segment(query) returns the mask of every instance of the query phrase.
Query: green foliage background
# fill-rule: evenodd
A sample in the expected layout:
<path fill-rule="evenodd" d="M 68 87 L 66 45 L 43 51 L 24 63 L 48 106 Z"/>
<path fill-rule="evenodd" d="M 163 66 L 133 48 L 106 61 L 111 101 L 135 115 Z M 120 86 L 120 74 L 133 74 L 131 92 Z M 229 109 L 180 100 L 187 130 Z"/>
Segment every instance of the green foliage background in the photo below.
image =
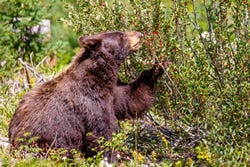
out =
<path fill-rule="evenodd" d="M 124 123 L 132 129 L 121 128 L 120 134 L 114 136 L 114 141 L 106 143 L 106 146 L 118 151 L 122 156 L 120 161 L 126 165 L 151 164 L 166 166 L 246 166 L 250 164 L 250 146 L 249 142 L 250 122 L 249 116 L 250 106 L 249 102 L 250 98 L 250 65 L 249 57 L 250 53 L 249 40 L 249 4 L 248 0 L 220 1 L 197 1 L 178 0 L 170 1 L 166 0 L 140 1 L 133 0 L 125 1 L 80 0 L 63 2 L 59 1 L 38 1 L 34 0 L 28 1 L 13 0 L 0 2 L 1 25 L 0 30 L 1 38 L 0 65 L 1 97 L 0 114 L 2 118 L 0 133 L 6 136 L 8 123 L 21 97 L 28 90 L 22 88 L 23 78 L 27 78 L 27 73 L 22 71 L 29 71 L 29 84 L 33 85 L 38 82 L 38 77 L 21 65 L 17 58 L 22 58 L 28 65 L 39 64 L 46 57 L 57 57 L 57 66 L 50 67 L 45 61 L 36 70 L 40 75 L 48 76 L 64 68 L 78 49 L 77 39 L 81 34 L 85 35 L 114 30 L 126 31 L 130 30 L 143 32 L 144 36 L 142 49 L 138 52 L 131 55 L 121 68 L 120 77 L 125 81 L 131 81 L 142 71 L 151 67 L 154 62 L 161 62 L 165 69 L 164 75 L 158 83 L 157 98 L 154 106 L 143 119 L 121 123 L 122 128 Z M 40 20 L 45 18 L 51 20 L 51 40 L 37 43 L 37 39 L 43 40 L 44 36 L 29 36 L 27 28 L 37 24 Z M 31 158 L 31 160 L 22 159 L 15 164 L 33 164 L 42 163 L 45 167 L 48 162 Z M 10 91 L 17 75 L 23 75 L 18 82 L 19 87 L 18 91 Z M 9 153 L 1 153 L 2 161 L 7 164 L 11 160 Z M 79 164 L 100 163 L 98 158 L 87 161 L 74 162 Z M 16 17 L 29 18 L 18 24 L 12 22 Z M 52 164 L 61 165 L 69 164 L 55 158 Z M 23 34 L 31 39 L 29 43 L 22 40 Z M 15 32 L 15 26 L 22 31 Z"/>

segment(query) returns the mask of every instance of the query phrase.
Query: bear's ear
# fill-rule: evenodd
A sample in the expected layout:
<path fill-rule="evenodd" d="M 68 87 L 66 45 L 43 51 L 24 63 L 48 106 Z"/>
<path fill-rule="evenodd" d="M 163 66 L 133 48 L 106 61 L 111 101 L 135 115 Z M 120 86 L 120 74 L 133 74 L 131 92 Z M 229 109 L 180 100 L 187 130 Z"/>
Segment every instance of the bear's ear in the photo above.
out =
<path fill-rule="evenodd" d="M 99 49 L 100 45 L 101 47 L 102 40 L 101 38 L 88 36 L 81 36 L 78 40 L 78 41 L 80 45 L 81 46 L 87 49 L 95 50 Z"/>

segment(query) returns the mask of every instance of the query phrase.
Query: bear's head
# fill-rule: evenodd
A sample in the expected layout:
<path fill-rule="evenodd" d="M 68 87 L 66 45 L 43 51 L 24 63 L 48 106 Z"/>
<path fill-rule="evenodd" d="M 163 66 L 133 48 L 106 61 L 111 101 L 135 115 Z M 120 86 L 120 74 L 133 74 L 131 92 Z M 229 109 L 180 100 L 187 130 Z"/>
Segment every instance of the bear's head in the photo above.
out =
<path fill-rule="evenodd" d="M 130 53 L 139 49 L 140 47 L 140 40 L 142 36 L 143 35 L 139 32 L 125 32 L 115 31 L 113 32 L 106 32 L 98 34 L 87 36 L 83 36 L 79 38 L 79 44 L 86 50 L 90 52 L 100 52 L 105 53 L 106 56 L 109 55 L 109 58 L 115 59 L 118 64 L 121 64 Z"/>

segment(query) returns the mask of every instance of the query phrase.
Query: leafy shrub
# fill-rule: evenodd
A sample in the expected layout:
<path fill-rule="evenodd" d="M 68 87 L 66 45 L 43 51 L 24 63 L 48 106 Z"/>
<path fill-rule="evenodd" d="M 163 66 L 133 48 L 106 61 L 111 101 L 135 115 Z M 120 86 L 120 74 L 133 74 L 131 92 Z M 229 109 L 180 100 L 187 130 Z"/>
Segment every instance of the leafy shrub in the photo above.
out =
<path fill-rule="evenodd" d="M 21 72 L 21 74 L 26 76 L 27 81 L 30 85 L 33 84 L 31 79 L 38 80 L 37 82 L 42 82 L 37 78 L 41 68 L 43 73 L 49 70 L 49 65 L 54 68 L 56 56 L 63 52 L 61 50 L 64 44 L 60 41 L 55 41 L 51 39 L 51 28 L 52 27 L 47 27 L 47 32 L 41 32 L 41 27 L 44 26 L 44 21 L 48 21 L 49 14 L 46 14 L 50 7 L 50 5 L 46 5 L 41 2 L 42 1 L 34 0 L 25 1 L 21 0 L 13 0 L 9 1 L 5 0 L 0 2 L 0 15 L 1 19 L 0 22 L 2 26 L 0 28 L 0 33 L 1 37 L 0 42 L 1 47 L 0 56 L 1 67 L 0 72 L 0 80 L 5 81 L 6 77 L 13 77 L 16 72 Z M 28 75 L 32 75 L 35 73 L 34 78 Z M 28 74 L 27 70 L 28 71 L 32 74 Z M 48 26 L 51 24 L 46 24 Z"/>
<path fill-rule="evenodd" d="M 67 4 L 66 6 L 69 11 L 69 19 L 63 19 L 64 23 L 70 26 L 76 31 L 88 34 L 104 31 L 121 30 L 136 30 L 144 33 L 144 43 L 141 51 L 130 57 L 123 67 L 120 73 L 121 78 L 128 81 L 135 77 L 141 71 L 157 61 L 162 63 L 165 68 L 165 74 L 159 84 L 158 91 L 158 98 L 154 108 L 147 120 L 169 141 L 171 149 L 179 155 L 177 159 L 184 158 L 194 158 L 207 159 L 202 164 L 210 164 L 220 157 L 224 163 L 228 160 L 220 150 L 229 147 L 234 150 L 241 147 L 246 149 L 249 136 L 249 92 L 249 59 L 250 51 L 249 46 L 248 1 L 205 1 L 197 3 L 183 0 L 170 2 L 157 0 L 149 1 L 137 1 L 133 0 L 121 2 L 115 1 L 90 1 L 78 1 L 76 5 Z M 146 138 L 139 135 L 139 138 L 133 140 L 141 140 L 141 151 L 152 152 L 149 146 L 143 149 Z M 160 158 L 176 159 L 169 155 L 170 151 L 164 150 L 166 156 Z M 142 130 L 139 126 L 139 131 L 134 133 L 151 133 L 147 128 Z M 236 162 L 246 164 L 249 159 L 242 158 Z M 142 126 L 148 123 L 144 121 Z M 198 147 L 205 144 L 205 147 Z M 153 148 L 158 151 L 158 147 Z"/>
<path fill-rule="evenodd" d="M 0 54 L 1 54 L 1 62 L 3 63 L 1 67 L 1 76 L 5 76 L 6 72 L 9 72 L 13 67 L 17 66 L 18 62 L 18 58 L 22 58 L 25 61 L 31 61 L 31 55 L 34 62 L 36 62 L 42 59 L 40 53 L 44 46 L 45 42 L 37 42 L 39 41 L 43 41 L 43 36 L 37 33 L 32 33 L 32 27 L 38 25 L 42 18 L 44 11 L 35 4 L 40 2 L 34 0 L 32 1 L 26 1 L 25 3 L 21 1 L 2 1 L 0 7 L 1 13 L 0 11 L 1 19 L 1 37 L 0 44 L 2 47 Z"/>

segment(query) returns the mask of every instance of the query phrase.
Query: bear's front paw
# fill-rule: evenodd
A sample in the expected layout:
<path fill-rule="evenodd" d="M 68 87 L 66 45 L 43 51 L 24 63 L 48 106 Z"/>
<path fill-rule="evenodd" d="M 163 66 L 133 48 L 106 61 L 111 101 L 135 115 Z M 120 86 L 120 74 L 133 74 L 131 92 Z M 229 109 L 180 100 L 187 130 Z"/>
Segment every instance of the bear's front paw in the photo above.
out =
<path fill-rule="evenodd" d="M 152 70 L 152 78 L 155 78 L 156 79 L 162 76 L 164 72 L 164 67 L 163 69 L 162 65 L 157 62 L 156 62 L 154 66 L 151 70 Z"/>
<path fill-rule="evenodd" d="M 153 66 L 153 68 L 144 71 L 139 78 L 136 83 L 140 83 L 142 82 L 147 85 L 151 87 L 154 87 L 155 83 L 156 83 L 158 78 L 161 77 L 164 72 L 164 70 L 161 64 L 157 63 Z"/>

